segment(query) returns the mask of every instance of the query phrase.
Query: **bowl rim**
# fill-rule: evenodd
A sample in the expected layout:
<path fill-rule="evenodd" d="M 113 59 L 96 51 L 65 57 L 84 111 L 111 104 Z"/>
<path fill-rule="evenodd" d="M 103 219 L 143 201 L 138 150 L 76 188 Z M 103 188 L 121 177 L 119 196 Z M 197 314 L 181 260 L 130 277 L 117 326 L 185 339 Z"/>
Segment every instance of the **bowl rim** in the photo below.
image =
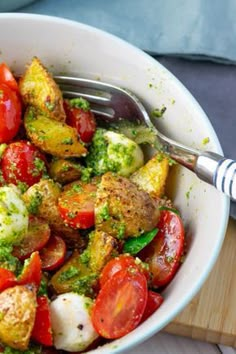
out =
<path fill-rule="evenodd" d="M 62 17 L 49 15 L 26 13 L 16 13 L 6 12 L 4 13 L 0 13 L 0 19 L 11 20 L 21 19 L 21 21 L 32 20 L 41 22 L 53 22 L 56 24 L 70 26 L 76 29 L 82 29 L 99 34 L 126 46 L 130 50 L 137 53 L 137 55 L 146 57 L 154 66 L 158 67 L 164 71 L 167 77 L 171 79 L 180 89 L 185 97 L 186 97 L 191 101 L 199 115 L 204 119 L 211 135 L 211 139 L 216 147 L 216 152 L 223 156 L 223 151 L 215 131 L 208 117 L 196 99 L 178 78 L 162 64 L 141 49 L 121 38 L 104 30 L 83 23 L 75 20 L 66 19 Z M 221 198 L 223 214 L 220 222 L 217 240 L 210 258 L 204 271 L 196 282 L 192 287 L 191 291 L 187 293 L 185 297 L 179 300 L 177 305 L 175 311 L 168 315 L 164 321 L 156 327 L 154 325 L 153 327 L 143 331 L 143 335 L 135 338 L 131 343 L 118 343 L 117 348 L 113 343 L 113 347 L 108 344 L 109 346 L 108 350 L 112 351 L 112 353 L 119 353 L 132 348 L 145 341 L 158 332 L 164 327 L 184 309 L 198 292 L 205 282 L 217 259 L 221 250 L 226 232 L 229 217 L 230 201 L 229 197 L 222 194 Z M 103 346 L 90 351 L 87 353 L 97 353 L 97 350 L 102 350 Z M 108 353 L 105 349 L 104 353 Z"/>

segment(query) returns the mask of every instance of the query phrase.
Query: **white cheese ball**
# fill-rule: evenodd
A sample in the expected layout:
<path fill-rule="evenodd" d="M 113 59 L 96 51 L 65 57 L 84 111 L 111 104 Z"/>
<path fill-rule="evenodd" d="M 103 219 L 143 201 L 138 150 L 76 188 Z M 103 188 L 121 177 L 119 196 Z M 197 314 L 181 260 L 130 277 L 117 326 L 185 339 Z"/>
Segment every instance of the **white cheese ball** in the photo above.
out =
<path fill-rule="evenodd" d="M 24 237 L 28 229 L 28 212 L 26 207 L 23 201 L 20 196 L 20 192 L 17 187 L 13 185 L 6 186 L 0 187 L 0 241 L 13 244 L 19 243 Z"/>
<path fill-rule="evenodd" d="M 98 336 L 92 324 L 90 313 L 90 310 L 93 302 L 90 298 L 74 293 L 67 293 L 59 295 L 55 300 L 51 301 L 50 308 L 54 346 L 58 349 L 74 352 L 85 350 Z"/>
<path fill-rule="evenodd" d="M 120 165 L 119 169 L 117 172 L 121 175 L 127 177 L 129 176 L 144 164 L 144 158 L 143 153 L 141 149 L 138 144 L 133 141 L 122 134 L 111 131 L 104 132 L 104 138 L 108 143 L 107 154 L 109 160 Z"/>

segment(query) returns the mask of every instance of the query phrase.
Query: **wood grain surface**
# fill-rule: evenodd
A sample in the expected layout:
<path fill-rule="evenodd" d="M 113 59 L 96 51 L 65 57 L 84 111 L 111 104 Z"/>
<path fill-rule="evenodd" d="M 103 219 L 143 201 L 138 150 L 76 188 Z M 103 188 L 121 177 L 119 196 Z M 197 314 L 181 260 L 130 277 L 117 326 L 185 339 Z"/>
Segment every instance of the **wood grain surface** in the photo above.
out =
<path fill-rule="evenodd" d="M 236 347 L 236 221 L 230 218 L 228 226 L 225 240 L 219 257 L 210 275 L 202 288 L 198 294 L 184 310 L 181 314 L 176 317 L 164 330 L 169 333 L 181 335 L 213 343 L 220 343 L 229 346 Z"/>

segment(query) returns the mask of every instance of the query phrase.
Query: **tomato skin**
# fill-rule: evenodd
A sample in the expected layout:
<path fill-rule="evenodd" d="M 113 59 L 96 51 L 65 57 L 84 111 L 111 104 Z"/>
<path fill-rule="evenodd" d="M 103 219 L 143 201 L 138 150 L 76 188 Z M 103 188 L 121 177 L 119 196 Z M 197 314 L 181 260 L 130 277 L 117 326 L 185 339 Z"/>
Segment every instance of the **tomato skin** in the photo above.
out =
<path fill-rule="evenodd" d="M 3 84 L 7 85 L 10 89 L 18 93 L 19 92 L 19 88 L 17 82 L 8 66 L 4 62 L 0 64 L 0 83 Z"/>
<path fill-rule="evenodd" d="M 164 299 L 160 294 L 150 290 L 148 290 L 147 304 L 146 305 L 145 310 L 142 317 L 142 322 L 146 320 L 149 317 L 160 307 L 164 300 Z"/>
<path fill-rule="evenodd" d="M 0 83 L 0 118 L 1 116 L 0 123 L 0 143 L 7 143 L 15 137 L 19 129 L 21 121 L 21 103 L 16 93 L 4 84 Z"/>
<path fill-rule="evenodd" d="M 137 327 L 141 320 L 146 306 L 147 298 L 147 282 L 145 276 L 135 268 L 131 270 L 122 270 L 114 274 L 112 278 L 107 281 L 101 289 L 95 301 L 91 317 L 94 328 L 102 337 L 109 339 L 119 338 L 125 335 Z"/>
<path fill-rule="evenodd" d="M 139 257 L 145 262 L 149 264 L 150 270 L 153 276 L 151 281 L 154 288 L 165 286 L 171 281 L 175 274 L 180 264 L 180 260 L 183 253 L 184 247 L 184 229 L 182 221 L 179 215 L 171 211 L 167 210 L 162 210 L 161 212 L 159 221 L 157 227 L 159 230 L 157 236 L 153 239 L 151 243 L 144 248 L 139 254 Z"/>
<path fill-rule="evenodd" d="M 49 239 L 51 231 L 49 225 L 42 219 L 34 216 L 30 216 L 29 224 L 29 228 L 27 233 L 24 238 L 21 242 L 20 246 L 15 246 L 13 250 L 13 255 L 19 259 L 22 260 L 26 260 L 24 259 L 29 258 L 32 253 L 36 251 L 39 251 L 45 246 Z"/>
<path fill-rule="evenodd" d="M 92 139 L 96 129 L 96 124 L 93 112 L 90 110 L 86 111 L 80 108 L 75 107 L 71 107 L 69 103 L 65 99 L 64 104 L 64 108 L 66 113 L 67 119 L 67 124 L 73 127 L 75 127 L 81 140 L 86 143 L 90 143 Z"/>
<path fill-rule="evenodd" d="M 122 254 L 110 260 L 104 267 L 101 272 L 99 282 L 101 287 L 103 287 L 106 282 L 114 276 L 114 274 L 121 270 L 131 269 L 134 268 L 142 272 L 145 276 L 148 282 L 149 278 L 149 273 L 146 269 L 142 267 L 142 265 L 137 263 L 134 257 L 128 254 Z"/>
<path fill-rule="evenodd" d="M 21 285 L 31 284 L 35 285 L 37 289 L 39 288 L 41 280 L 42 275 L 41 266 L 41 261 L 38 252 L 33 252 L 28 260 L 27 258 L 27 263 L 25 263 L 24 267 L 21 274 L 19 275 L 18 280 L 18 284 Z"/>
<path fill-rule="evenodd" d="M 80 183 L 81 191 L 74 191 L 73 187 L 61 193 L 58 202 L 58 209 L 61 216 L 65 223 L 73 228 L 77 228 L 86 229 L 92 227 L 95 223 L 95 212 L 94 212 L 96 196 L 96 192 L 97 188 L 95 184 L 91 183 L 84 184 Z"/>
<path fill-rule="evenodd" d="M 65 259 L 66 253 L 66 245 L 64 241 L 61 237 L 54 235 L 52 236 L 51 236 L 48 242 L 45 246 L 40 252 L 40 256 L 42 264 L 42 269 L 45 271 L 55 270 L 56 269 L 63 264 Z"/>
<path fill-rule="evenodd" d="M 46 167 L 45 166 L 45 159 L 42 153 L 32 144 L 28 141 L 21 140 L 16 142 L 10 143 L 8 147 L 4 151 L 2 158 L 1 167 L 2 165 L 3 176 L 7 183 L 12 183 L 17 185 L 19 182 L 26 183 L 29 187 L 36 183 L 40 180 Z"/>
<path fill-rule="evenodd" d="M 35 321 L 33 329 L 31 335 L 32 339 L 33 339 L 39 343 L 48 346 L 52 346 L 53 344 L 52 332 L 51 325 L 51 321 L 48 298 L 45 296 L 40 296 L 38 297 L 37 298 L 37 307 Z"/>
<path fill-rule="evenodd" d="M 17 279 L 13 272 L 4 268 L 0 268 L 0 292 L 1 292 L 6 289 L 10 287 L 15 286 L 17 283 Z"/>

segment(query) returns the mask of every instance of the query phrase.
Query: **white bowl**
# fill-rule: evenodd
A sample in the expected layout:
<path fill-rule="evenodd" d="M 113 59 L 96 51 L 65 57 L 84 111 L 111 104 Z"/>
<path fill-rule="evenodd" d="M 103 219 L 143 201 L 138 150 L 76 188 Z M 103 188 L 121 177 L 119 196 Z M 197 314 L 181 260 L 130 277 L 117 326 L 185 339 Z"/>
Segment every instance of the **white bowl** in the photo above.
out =
<path fill-rule="evenodd" d="M 0 59 L 7 62 L 17 72 L 22 72 L 26 63 L 35 55 L 39 57 L 54 72 L 76 73 L 80 76 L 98 78 L 118 84 L 132 90 L 142 98 L 149 108 L 161 107 L 163 103 L 167 108 L 166 116 L 158 121 L 160 129 L 171 137 L 188 145 L 200 148 L 204 147 L 202 142 L 205 137 L 211 138 L 207 149 L 223 154 L 216 135 L 207 117 L 193 97 L 174 76 L 155 60 L 138 49 L 123 41 L 100 30 L 81 24 L 63 19 L 44 16 L 25 14 L 0 14 L 0 33 L 5 33 L 1 40 L 1 52 Z M 165 326 L 185 307 L 198 291 L 205 281 L 219 254 L 224 237 L 228 220 L 229 206 L 228 198 L 197 178 L 193 173 L 183 168 L 175 168 L 170 183 L 172 196 L 177 207 L 181 210 L 190 244 L 186 259 L 172 282 L 165 290 L 163 294 L 165 301 L 158 311 L 135 330 L 124 337 L 89 352 L 102 354 L 123 352 L 132 346 L 144 341 Z"/>

